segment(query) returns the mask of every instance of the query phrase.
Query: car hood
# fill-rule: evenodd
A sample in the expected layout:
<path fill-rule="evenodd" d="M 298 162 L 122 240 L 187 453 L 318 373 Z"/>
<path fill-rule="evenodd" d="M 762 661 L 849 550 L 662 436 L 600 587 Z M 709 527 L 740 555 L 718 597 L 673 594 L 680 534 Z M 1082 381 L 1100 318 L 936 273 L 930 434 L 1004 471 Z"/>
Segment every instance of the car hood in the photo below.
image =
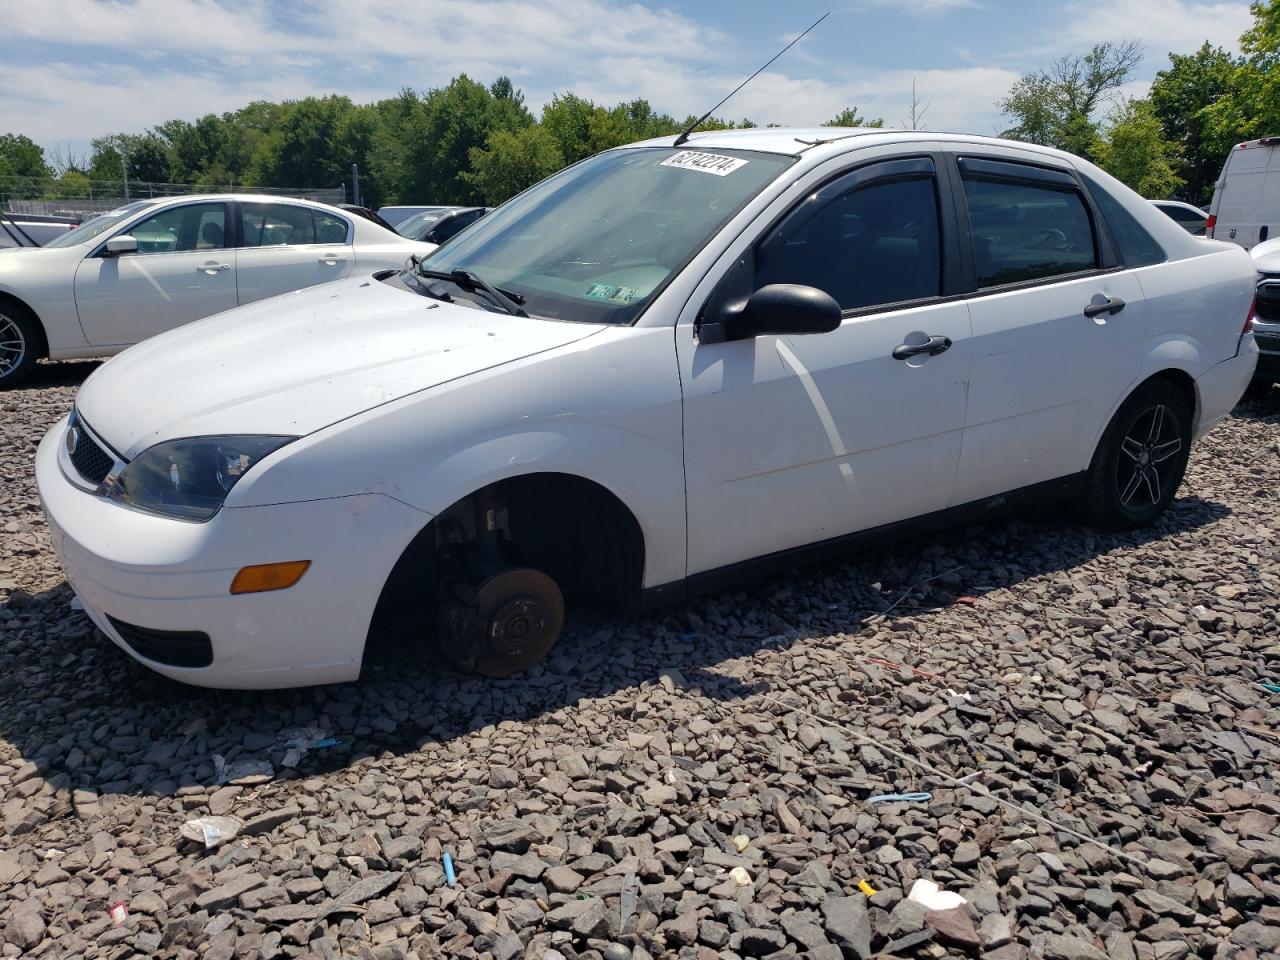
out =
<path fill-rule="evenodd" d="M 1251 249 L 1250 254 L 1254 261 L 1256 269 L 1261 273 L 1272 275 L 1280 275 L 1280 237 L 1256 245 Z"/>
<path fill-rule="evenodd" d="M 304 435 L 373 407 L 446 382 L 580 340 L 600 330 L 601 326 L 526 318 L 442 302 L 367 277 L 330 283 L 252 304 L 167 332 L 125 351 L 91 374 L 75 399 L 77 410 L 93 431 L 128 460 L 156 442 L 182 437 L 224 434 Z"/>

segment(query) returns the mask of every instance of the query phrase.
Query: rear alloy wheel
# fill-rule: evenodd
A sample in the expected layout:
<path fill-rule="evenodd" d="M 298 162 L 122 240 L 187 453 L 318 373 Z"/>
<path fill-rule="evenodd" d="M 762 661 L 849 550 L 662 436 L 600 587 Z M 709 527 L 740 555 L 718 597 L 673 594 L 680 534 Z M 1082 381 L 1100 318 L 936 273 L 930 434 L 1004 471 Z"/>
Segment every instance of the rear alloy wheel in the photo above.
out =
<path fill-rule="evenodd" d="M 28 376 L 37 359 L 37 338 L 34 321 L 26 311 L 9 303 L 0 303 L 0 389 L 15 386 Z"/>
<path fill-rule="evenodd" d="M 561 590 L 550 576 L 531 568 L 507 569 L 490 577 L 473 592 L 464 615 L 451 617 L 448 646 L 451 657 L 460 668 L 488 677 L 501 678 L 520 673 L 544 659 L 558 640 L 564 623 L 564 602 Z"/>
<path fill-rule="evenodd" d="M 1182 394 L 1167 381 L 1157 380 L 1144 385 L 1127 400 L 1112 419 L 1095 454 L 1088 478 L 1087 506 L 1092 519 L 1099 525 L 1114 529 L 1131 529 L 1151 523 L 1167 509 L 1181 483 L 1188 459 L 1191 436 L 1190 411 Z"/>

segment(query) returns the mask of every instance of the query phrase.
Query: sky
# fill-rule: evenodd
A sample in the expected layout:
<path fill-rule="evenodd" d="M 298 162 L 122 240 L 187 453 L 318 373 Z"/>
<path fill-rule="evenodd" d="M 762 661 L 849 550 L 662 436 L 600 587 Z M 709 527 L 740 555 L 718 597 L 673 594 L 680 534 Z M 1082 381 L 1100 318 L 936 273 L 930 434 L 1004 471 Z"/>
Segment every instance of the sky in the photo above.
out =
<path fill-rule="evenodd" d="M 570 91 L 608 105 L 639 97 L 676 116 L 701 114 L 825 11 L 828 19 L 719 111 L 722 116 L 795 126 L 819 124 L 849 105 L 890 125 L 906 125 L 913 79 L 927 129 L 996 134 L 1003 126 L 997 103 L 1021 74 L 1104 40 L 1139 40 L 1146 54 L 1128 94 L 1141 95 L 1170 52 L 1192 53 L 1205 39 L 1233 51 L 1250 20 L 1247 0 L 793 0 L 691 0 L 665 3 L 640 0 L 41 0 L 0 0 L 0 23 L 7 38 L 0 48 L 0 132 L 24 133 L 46 148 L 86 155 L 90 138 L 114 132 L 138 132 L 165 120 L 233 110 L 255 99 L 278 100 L 338 92 L 361 103 L 444 84 L 461 71 L 485 83 L 505 73 L 521 88 L 534 112 L 555 93 Z"/>

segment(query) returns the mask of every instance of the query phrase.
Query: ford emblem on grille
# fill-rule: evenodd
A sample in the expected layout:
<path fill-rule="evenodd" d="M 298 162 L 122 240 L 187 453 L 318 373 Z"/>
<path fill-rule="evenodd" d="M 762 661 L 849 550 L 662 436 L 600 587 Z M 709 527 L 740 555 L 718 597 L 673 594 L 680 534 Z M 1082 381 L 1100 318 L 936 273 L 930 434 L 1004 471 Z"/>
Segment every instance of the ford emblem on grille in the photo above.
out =
<path fill-rule="evenodd" d="M 75 453 L 80 439 L 80 434 L 77 427 L 71 426 L 66 433 L 65 444 L 67 452 L 70 456 Z"/>

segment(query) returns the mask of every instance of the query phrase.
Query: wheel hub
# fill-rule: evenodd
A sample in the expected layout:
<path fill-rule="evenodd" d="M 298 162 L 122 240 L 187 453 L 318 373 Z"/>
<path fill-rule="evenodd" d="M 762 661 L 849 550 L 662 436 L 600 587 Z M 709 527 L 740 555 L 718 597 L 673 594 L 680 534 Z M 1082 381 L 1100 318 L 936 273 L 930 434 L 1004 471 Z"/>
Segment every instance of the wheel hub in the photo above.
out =
<path fill-rule="evenodd" d="M 541 609 L 538 601 L 532 597 L 518 597 L 507 601 L 494 611 L 490 621 L 489 642 L 494 651 L 507 656 L 517 656 L 522 653 L 527 643 L 545 630 L 548 611 Z"/>

